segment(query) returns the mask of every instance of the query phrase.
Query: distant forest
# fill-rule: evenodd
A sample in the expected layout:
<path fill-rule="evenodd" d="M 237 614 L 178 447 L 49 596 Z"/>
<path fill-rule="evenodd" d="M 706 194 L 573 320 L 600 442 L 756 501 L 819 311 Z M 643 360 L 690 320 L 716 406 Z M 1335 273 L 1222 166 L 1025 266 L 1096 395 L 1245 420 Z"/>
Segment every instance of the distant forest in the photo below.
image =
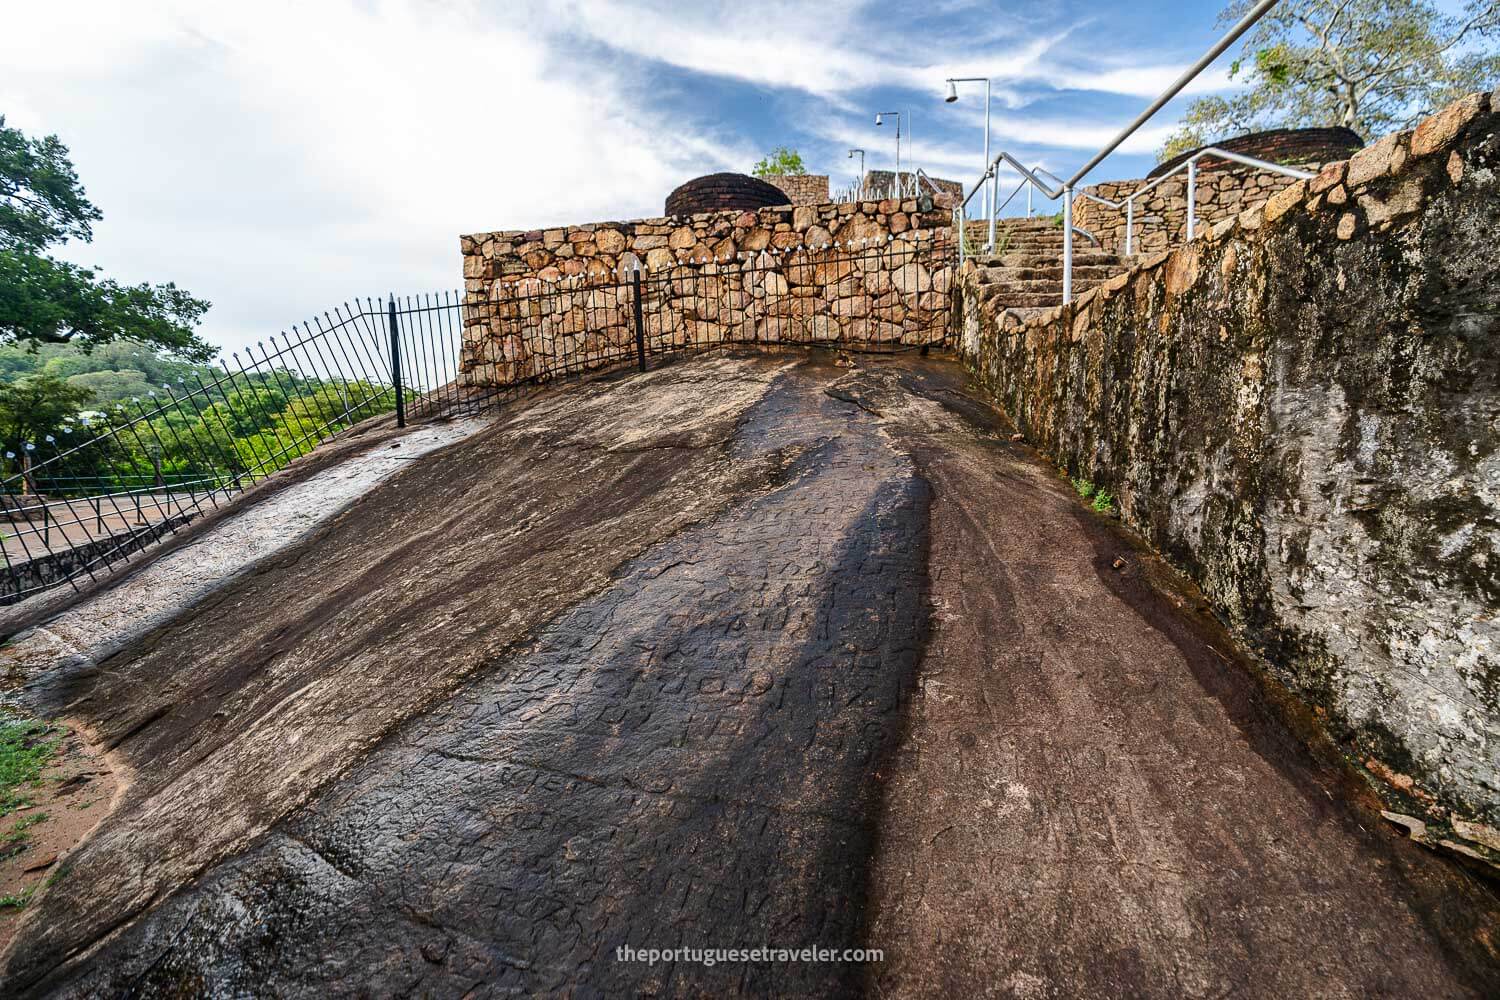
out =
<path fill-rule="evenodd" d="M 223 369 L 171 359 L 144 345 L 126 340 L 97 346 L 90 354 L 73 345 L 38 345 L 34 350 L 20 344 L 0 344 L 0 384 L 8 384 L 26 376 L 38 374 L 52 375 L 90 393 L 89 405 L 102 410 L 113 403 L 146 396 L 152 390 L 185 377 L 189 382 L 194 373 L 209 381 Z"/>
<path fill-rule="evenodd" d="M 376 384 L 312 379 L 290 368 L 264 369 L 227 378 L 223 368 L 175 359 L 144 344 L 119 340 L 84 351 L 72 345 L 0 345 L 0 469 L 8 478 L 6 492 L 40 492 L 58 495 L 146 488 L 158 484 L 203 488 L 264 475 L 312 448 L 328 430 L 392 409 L 389 390 Z"/>

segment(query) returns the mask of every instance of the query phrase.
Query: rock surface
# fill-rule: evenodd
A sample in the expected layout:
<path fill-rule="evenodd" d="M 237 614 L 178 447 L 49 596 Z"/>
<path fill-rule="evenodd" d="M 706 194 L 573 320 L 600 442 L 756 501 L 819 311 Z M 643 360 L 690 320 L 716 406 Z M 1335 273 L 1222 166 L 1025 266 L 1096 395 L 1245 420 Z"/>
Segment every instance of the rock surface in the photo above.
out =
<path fill-rule="evenodd" d="M 28 916 L 2 970 L 7 995 L 516 995 L 974 995 L 1000 988 L 1016 994 L 1176 996 L 1234 993 L 1484 995 L 1496 984 L 1497 906 L 1488 891 L 1343 798 L 1342 774 L 1316 766 L 1278 720 L 1228 642 L 1154 563 L 1023 449 L 948 361 L 856 362 L 756 356 L 700 360 L 543 394 L 363 498 L 312 541 L 93 670 L 48 687 L 101 731 L 134 776 L 120 806 Z M 742 946 L 883 948 L 881 963 L 648 964 L 616 961 L 616 947 Z"/>
<path fill-rule="evenodd" d="M 1473 94 L 1409 132 L 1389 135 L 1308 185 L 1288 188 L 1291 205 L 1277 199 L 1179 250 L 1143 261 L 1122 285 L 1081 296 L 1074 306 L 1019 327 L 985 307 L 985 290 L 964 277 L 965 352 L 1004 409 L 1053 461 L 1117 494 L 1124 519 L 1196 581 L 1221 615 L 1327 723 L 1397 813 L 1416 815 L 1471 854 L 1500 857 L 1451 822 L 1500 826 L 1500 393 L 1500 254 L 1494 234 L 1500 222 L 1500 121 L 1485 96 Z"/>

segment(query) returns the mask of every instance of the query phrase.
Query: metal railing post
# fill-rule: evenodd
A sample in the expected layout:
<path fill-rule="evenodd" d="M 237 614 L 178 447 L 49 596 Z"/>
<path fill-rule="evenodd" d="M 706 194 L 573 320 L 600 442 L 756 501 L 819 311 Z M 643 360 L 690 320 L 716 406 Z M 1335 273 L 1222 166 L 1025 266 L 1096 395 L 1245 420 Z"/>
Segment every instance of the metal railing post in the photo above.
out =
<path fill-rule="evenodd" d="M 1071 184 L 1065 184 L 1063 188 L 1063 222 L 1064 234 L 1062 276 L 1063 289 L 1062 294 L 1064 304 L 1070 303 L 1072 298 L 1073 222 L 1072 189 Z"/>
<path fill-rule="evenodd" d="M 1189 160 L 1187 168 L 1186 224 L 1186 240 L 1190 242 L 1194 238 L 1195 224 L 1195 208 L 1196 158 Z"/>
<path fill-rule="evenodd" d="M 1027 218 L 1030 219 L 1033 217 L 1033 198 L 1036 185 L 1026 182 L 1027 196 Z"/>
<path fill-rule="evenodd" d="M 632 272 L 633 308 L 638 366 L 640 372 L 645 372 L 647 368 L 646 359 L 643 314 L 641 273 L 638 266 Z"/>
<path fill-rule="evenodd" d="M 993 256 L 996 248 L 996 217 L 998 213 L 998 170 L 994 170 L 991 174 L 989 190 L 987 194 L 986 204 L 989 217 L 986 251 Z M 990 164 L 991 124 L 991 81 L 986 77 L 984 156 L 986 165 Z"/>
<path fill-rule="evenodd" d="M 1132 256 L 1133 236 L 1133 213 L 1134 197 L 1126 199 L 1126 213 L 1127 217 L 1126 222 L 1127 226 L 1125 236 L 1124 253 L 1126 257 Z"/>
<path fill-rule="evenodd" d="M 391 365 L 396 411 L 397 428 L 404 428 L 406 424 L 406 417 L 402 378 L 399 330 L 396 305 L 393 295 L 388 299 L 388 318 L 390 341 Z"/>

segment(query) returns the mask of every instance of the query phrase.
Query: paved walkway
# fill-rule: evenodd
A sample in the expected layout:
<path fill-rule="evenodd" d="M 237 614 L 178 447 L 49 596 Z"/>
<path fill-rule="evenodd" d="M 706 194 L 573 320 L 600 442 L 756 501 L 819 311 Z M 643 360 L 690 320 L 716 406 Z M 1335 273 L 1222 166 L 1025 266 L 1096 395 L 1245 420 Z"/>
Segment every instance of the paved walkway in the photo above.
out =
<path fill-rule="evenodd" d="M 41 627 L 31 629 L 0 648 L 0 673 L 27 676 L 64 665 L 74 668 L 97 663 L 175 617 L 259 561 L 296 546 L 365 493 L 421 457 L 472 434 L 483 425 L 478 420 L 469 419 L 415 428 L 397 443 L 383 444 L 371 453 L 358 453 L 234 514 L 206 534 L 154 560 L 121 583 L 87 598 Z"/>
<path fill-rule="evenodd" d="M 523 994 L 727 996 L 1484 996 L 1496 987 L 1497 904 L 1487 889 L 1373 821 L 1274 721 L 1218 636 L 1148 583 L 1140 555 L 1005 436 L 948 363 L 869 361 L 856 369 L 762 357 L 702 360 L 546 395 L 360 499 L 312 546 L 215 592 L 187 616 L 72 681 L 38 688 L 84 718 L 136 772 L 124 801 L 28 919 L 3 968 L 16 992 L 78 996 L 132 988 L 139 994 L 494 996 Z M 879 963 L 619 962 L 620 947 L 882 948 Z"/>

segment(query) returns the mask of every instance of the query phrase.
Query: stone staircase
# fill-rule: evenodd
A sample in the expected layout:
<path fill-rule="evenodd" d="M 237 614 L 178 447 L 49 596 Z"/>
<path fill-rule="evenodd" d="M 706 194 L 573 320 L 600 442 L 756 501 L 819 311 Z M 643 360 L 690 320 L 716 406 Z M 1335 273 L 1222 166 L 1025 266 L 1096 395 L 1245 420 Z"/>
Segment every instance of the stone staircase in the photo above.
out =
<path fill-rule="evenodd" d="M 1009 310 L 1021 319 L 1061 303 L 1063 234 L 1059 223 L 1049 218 L 1036 219 L 1002 219 L 997 223 L 996 252 L 989 255 L 978 249 L 973 257 L 979 301 L 990 312 Z M 1126 266 L 1117 254 L 1101 251 L 1084 237 L 1075 235 L 1073 265 L 1073 292 L 1075 296 L 1126 270 Z M 968 243 L 970 247 L 982 248 L 987 236 L 986 222 L 967 222 Z"/>

